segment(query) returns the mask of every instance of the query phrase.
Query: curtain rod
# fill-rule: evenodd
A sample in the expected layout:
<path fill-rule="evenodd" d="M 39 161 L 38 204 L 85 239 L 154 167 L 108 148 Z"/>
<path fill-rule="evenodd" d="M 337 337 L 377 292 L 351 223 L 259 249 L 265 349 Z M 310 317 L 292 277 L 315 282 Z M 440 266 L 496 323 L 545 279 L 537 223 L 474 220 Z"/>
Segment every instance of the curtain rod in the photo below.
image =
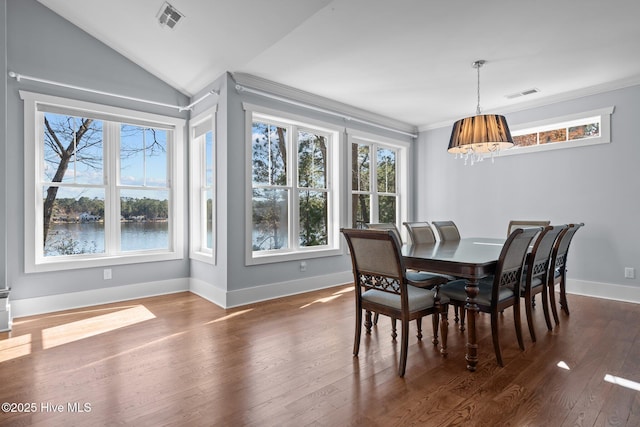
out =
<path fill-rule="evenodd" d="M 149 104 L 176 109 L 180 112 L 189 110 L 212 94 L 218 94 L 218 92 L 214 90 L 208 92 L 190 104 L 185 106 L 175 105 L 128 96 L 92 89 L 44 79 L 24 75 L 9 71 L 8 74 L 10 78 L 15 78 L 18 83 L 22 80 L 28 80 L 55 86 L 103 95 Z"/>
<path fill-rule="evenodd" d="M 393 132 L 409 136 L 416 139 L 418 135 L 382 125 L 353 117 L 334 111 L 318 107 L 308 104 L 259 90 L 236 84 L 235 89 L 239 92 L 246 92 L 255 94 L 269 98 L 319 112 L 342 118 L 347 121 L 357 122 L 382 129 Z"/>

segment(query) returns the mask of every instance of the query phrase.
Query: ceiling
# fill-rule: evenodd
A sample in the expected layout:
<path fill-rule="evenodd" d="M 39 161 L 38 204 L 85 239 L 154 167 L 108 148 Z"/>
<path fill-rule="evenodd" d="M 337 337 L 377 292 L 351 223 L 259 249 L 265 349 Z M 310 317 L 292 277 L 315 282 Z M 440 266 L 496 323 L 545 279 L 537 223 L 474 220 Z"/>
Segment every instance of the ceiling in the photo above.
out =
<path fill-rule="evenodd" d="M 480 99 L 483 112 L 508 112 L 640 83 L 640 2 L 636 0 L 540 0 L 524 2 L 506 0 L 170 0 L 171 4 L 185 16 L 173 30 L 159 26 L 157 15 L 165 0 L 37 0 L 44 5 L 185 94 L 191 96 L 202 90 L 226 71 L 250 74 L 395 119 L 424 129 L 440 126 L 475 113 L 477 101 L 477 73 L 471 64 L 478 59 L 487 60 L 480 72 Z M 510 96 L 535 88 L 540 92 L 515 98 Z"/>

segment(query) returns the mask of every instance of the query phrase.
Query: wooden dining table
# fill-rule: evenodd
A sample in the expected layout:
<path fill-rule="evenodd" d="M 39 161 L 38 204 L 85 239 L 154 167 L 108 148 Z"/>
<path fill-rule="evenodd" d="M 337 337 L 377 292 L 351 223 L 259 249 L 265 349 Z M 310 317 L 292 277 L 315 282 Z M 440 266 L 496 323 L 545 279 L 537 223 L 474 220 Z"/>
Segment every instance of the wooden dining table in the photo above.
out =
<path fill-rule="evenodd" d="M 494 273 L 505 239 L 491 238 L 465 238 L 458 240 L 415 245 L 409 244 L 402 246 L 402 255 L 407 268 L 444 274 L 466 279 L 465 289 L 467 296 L 466 310 L 467 326 L 466 362 L 468 370 L 475 371 L 478 361 L 478 348 L 476 332 L 476 317 L 479 310 L 474 298 L 478 295 L 478 280 Z"/>

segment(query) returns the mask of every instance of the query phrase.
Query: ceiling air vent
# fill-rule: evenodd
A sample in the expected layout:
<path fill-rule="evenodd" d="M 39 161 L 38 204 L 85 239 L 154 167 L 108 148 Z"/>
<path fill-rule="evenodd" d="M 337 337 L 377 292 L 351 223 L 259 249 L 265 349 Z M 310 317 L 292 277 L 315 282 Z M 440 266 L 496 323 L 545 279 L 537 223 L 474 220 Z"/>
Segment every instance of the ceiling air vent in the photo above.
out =
<path fill-rule="evenodd" d="M 511 99 L 517 98 L 523 96 L 534 94 L 540 92 L 540 90 L 536 88 L 532 88 L 532 89 L 525 90 L 520 92 L 508 95 L 506 95 L 506 98 Z"/>
<path fill-rule="evenodd" d="M 157 15 L 158 21 L 162 27 L 167 27 L 173 30 L 184 15 L 167 2 L 165 2 L 160 9 Z"/>

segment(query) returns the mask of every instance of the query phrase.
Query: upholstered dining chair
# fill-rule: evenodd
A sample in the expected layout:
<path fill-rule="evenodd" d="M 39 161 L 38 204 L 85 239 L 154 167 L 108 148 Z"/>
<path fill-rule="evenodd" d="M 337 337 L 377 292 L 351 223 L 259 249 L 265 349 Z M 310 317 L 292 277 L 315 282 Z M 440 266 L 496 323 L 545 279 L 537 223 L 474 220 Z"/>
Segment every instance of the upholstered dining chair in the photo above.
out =
<path fill-rule="evenodd" d="M 554 226 L 548 225 L 541 230 L 537 237 L 529 254 L 526 258 L 525 269 L 520 294 L 524 299 L 524 304 L 528 326 L 532 342 L 536 342 L 535 329 L 533 319 L 532 304 L 533 298 L 537 293 L 542 293 L 542 301 L 545 320 L 548 330 L 551 332 L 552 328 L 549 310 L 548 285 L 551 269 L 550 267 L 554 245 L 559 236 L 567 227 L 567 225 L 558 225 Z"/>
<path fill-rule="evenodd" d="M 403 224 L 407 229 L 410 238 L 413 244 L 432 244 L 436 242 L 436 238 L 432 228 L 428 222 L 403 222 Z M 455 322 L 458 322 L 459 316 L 459 305 L 454 305 Z M 449 281 L 457 279 L 456 277 L 445 275 L 438 275 L 446 279 L 445 283 Z M 432 275 L 436 273 L 428 273 Z"/>
<path fill-rule="evenodd" d="M 509 236 L 516 228 L 537 227 L 545 227 L 550 225 L 550 221 L 546 220 L 512 220 L 509 222 L 507 236 Z"/>
<path fill-rule="evenodd" d="M 475 299 L 477 305 L 480 312 L 491 313 L 491 327 L 495 354 L 499 365 L 504 366 L 500 347 L 498 321 L 500 312 L 509 307 L 513 307 L 514 322 L 519 348 L 524 351 L 520 314 L 520 298 L 519 291 L 521 283 L 525 259 L 532 241 L 541 228 L 528 228 L 524 229 L 518 228 L 507 238 L 499 255 L 494 275 L 480 280 L 478 294 Z M 441 299 L 447 297 L 452 301 L 463 302 L 468 298 L 465 290 L 466 280 L 456 280 L 440 287 Z"/>
<path fill-rule="evenodd" d="M 568 224 L 568 227 L 557 240 L 552 253 L 552 264 L 553 274 L 549 278 L 549 285 L 550 303 L 556 325 L 559 324 L 559 319 L 556 306 L 555 297 L 555 285 L 559 285 L 559 296 L 561 309 L 568 315 L 570 314 L 566 297 L 566 265 L 569 247 L 575 234 L 580 228 L 584 226 L 584 223 L 579 223 L 575 224 Z"/>
<path fill-rule="evenodd" d="M 456 225 L 453 221 L 433 221 L 432 224 L 435 228 L 438 234 L 440 241 L 445 241 L 460 240 L 461 237 L 458 229 Z"/>
<path fill-rule="evenodd" d="M 408 348 L 409 322 L 415 319 L 418 326 L 418 339 L 421 339 L 421 319 L 426 315 L 441 316 L 440 328 L 441 332 L 441 354 L 446 355 L 448 321 L 447 320 L 448 299 L 439 296 L 436 290 L 420 288 L 410 285 L 402 256 L 400 243 L 393 232 L 388 230 L 346 229 L 341 229 L 350 249 L 355 284 L 356 320 L 353 352 L 354 356 L 358 356 L 361 337 L 363 311 L 366 312 L 365 324 L 366 334 L 370 334 L 372 324 L 371 319 L 371 312 L 379 313 L 390 317 L 394 321 L 401 320 L 401 349 L 397 372 L 400 377 L 405 375 Z M 433 340 L 434 346 L 438 343 L 437 328 Z"/>

